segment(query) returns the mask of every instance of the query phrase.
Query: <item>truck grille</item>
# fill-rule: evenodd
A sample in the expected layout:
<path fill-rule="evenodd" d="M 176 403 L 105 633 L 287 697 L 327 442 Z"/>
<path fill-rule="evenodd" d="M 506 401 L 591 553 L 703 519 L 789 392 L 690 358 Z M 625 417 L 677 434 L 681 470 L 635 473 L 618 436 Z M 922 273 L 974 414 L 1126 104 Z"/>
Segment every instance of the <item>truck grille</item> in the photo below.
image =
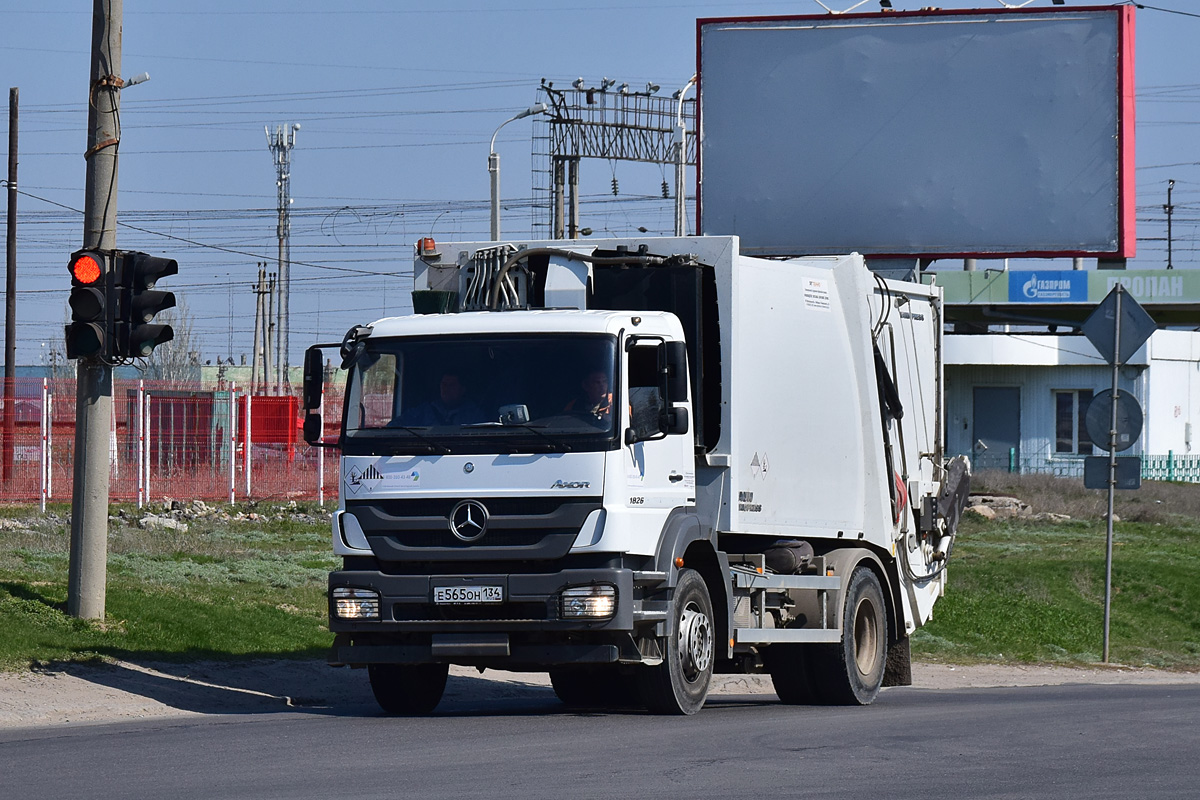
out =
<path fill-rule="evenodd" d="M 427 498 L 348 502 L 346 511 L 357 518 L 380 562 L 430 561 L 545 560 L 561 558 L 569 551 L 582 524 L 589 514 L 601 507 L 599 498 L 508 497 L 479 499 L 488 511 L 487 529 L 479 538 L 469 542 L 458 539 L 449 528 L 449 516 L 461 498 Z"/>

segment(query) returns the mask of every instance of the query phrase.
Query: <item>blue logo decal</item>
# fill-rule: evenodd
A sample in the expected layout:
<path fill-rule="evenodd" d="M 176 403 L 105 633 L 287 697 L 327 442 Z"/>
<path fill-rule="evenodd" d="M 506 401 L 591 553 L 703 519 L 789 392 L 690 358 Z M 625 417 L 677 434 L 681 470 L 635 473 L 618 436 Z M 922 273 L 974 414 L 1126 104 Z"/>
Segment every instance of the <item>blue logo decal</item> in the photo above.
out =
<path fill-rule="evenodd" d="M 1019 271 L 1013 270 L 1008 273 L 1009 302 L 1036 303 L 1086 302 L 1088 298 L 1088 272 L 1080 270 L 1061 270 Z"/>

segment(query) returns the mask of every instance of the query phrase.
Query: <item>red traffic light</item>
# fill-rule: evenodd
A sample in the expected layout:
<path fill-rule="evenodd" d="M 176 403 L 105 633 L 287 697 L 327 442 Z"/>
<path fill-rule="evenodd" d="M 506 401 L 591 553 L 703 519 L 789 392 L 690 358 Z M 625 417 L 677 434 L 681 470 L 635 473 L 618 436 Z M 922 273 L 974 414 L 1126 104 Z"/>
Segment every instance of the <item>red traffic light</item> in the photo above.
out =
<path fill-rule="evenodd" d="M 69 265 L 69 270 L 76 283 L 87 285 L 97 283 L 103 275 L 103 268 L 95 255 L 85 252 L 74 255 Z"/>

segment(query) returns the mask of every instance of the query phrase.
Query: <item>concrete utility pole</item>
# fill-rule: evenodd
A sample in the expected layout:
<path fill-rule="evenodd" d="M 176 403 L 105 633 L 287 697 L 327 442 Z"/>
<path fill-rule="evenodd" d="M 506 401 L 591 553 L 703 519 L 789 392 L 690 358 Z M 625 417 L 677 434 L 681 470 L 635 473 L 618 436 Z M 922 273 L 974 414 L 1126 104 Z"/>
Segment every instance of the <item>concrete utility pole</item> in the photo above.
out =
<path fill-rule="evenodd" d="M 77 398 L 68 594 L 68 614 L 85 619 L 103 619 L 105 612 L 107 537 L 109 490 L 109 444 L 112 408 L 112 366 L 94 357 L 77 361 Z M 119 111 L 123 0 L 94 0 L 90 79 L 88 87 L 88 125 L 83 248 L 110 250 L 116 247 L 118 145 L 120 140 Z"/>
<path fill-rule="evenodd" d="M 277 392 L 282 395 L 290 386 L 289 370 L 290 294 L 290 206 L 292 202 L 290 195 L 290 153 L 296 142 L 296 134 L 301 125 L 295 124 L 288 126 L 277 126 L 273 137 L 269 128 L 265 128 L 269 148 L 272 153 L 277 172 L 277 196 L 278 218 L 277 224 L 279 297 L 276 325 L 276 368 L 278 372 L 276 383 Z"/>
<path fill-rule="evenodd" d="M 18 144 L 18 109 L 19 89 L 10 87 L 7 199 L 6 256 L 6 307 L 5 328 L 4 399 L 2 472 L 4 484 L 11 484 L 14 464 L 15 406 L 16 307 L 16 227 Z"/>
<path fill-rule="evenodd" d="M 263 366 L 264 362 L 262 350 L 263 344 L 262 332 L 263 328 L 264 302 L 265 262 L 259 262 L 257 281 L 253 288 L 256 298 L 255 326 L 254 331 L 251 380 L 250 385 L 252 394 L 260 391 L 260 382 L 264 377 Z"/>
<path fill-rule="evenodd" d="M 272 354 L 278 335 L 275 319 L 275 315 L 277 286 L 276 275 L 272 272 L 269 276 L 269 281 L 265 288 L 266 312 L 263 319 L 264 325 L 264 358 L 265 362 L 264 373 L 266 377 L 264 384 L 264 390 L 269 389 L 271 381 L 270 376 L 273 372 L 272 361 Z"/>

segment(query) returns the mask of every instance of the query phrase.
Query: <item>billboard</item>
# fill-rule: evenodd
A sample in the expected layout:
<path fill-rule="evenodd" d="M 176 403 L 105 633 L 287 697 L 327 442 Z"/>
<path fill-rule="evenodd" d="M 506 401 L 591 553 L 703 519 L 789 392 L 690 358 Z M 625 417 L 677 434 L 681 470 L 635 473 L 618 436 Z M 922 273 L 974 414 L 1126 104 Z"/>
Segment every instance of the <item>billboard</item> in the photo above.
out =
<path fill-rule="evenodd" d="M 876 256 L 958 257 L 1079 256 L 1126 258 L 1135 255 L 1133 137 L 1133 7 L 1055 8 L 1033 10 L 939 11 L 697 20 L 700 127 L 698 225 L 704 234 L 740 235 L 743 252 L 760 256 L 858 252 Z"/>

